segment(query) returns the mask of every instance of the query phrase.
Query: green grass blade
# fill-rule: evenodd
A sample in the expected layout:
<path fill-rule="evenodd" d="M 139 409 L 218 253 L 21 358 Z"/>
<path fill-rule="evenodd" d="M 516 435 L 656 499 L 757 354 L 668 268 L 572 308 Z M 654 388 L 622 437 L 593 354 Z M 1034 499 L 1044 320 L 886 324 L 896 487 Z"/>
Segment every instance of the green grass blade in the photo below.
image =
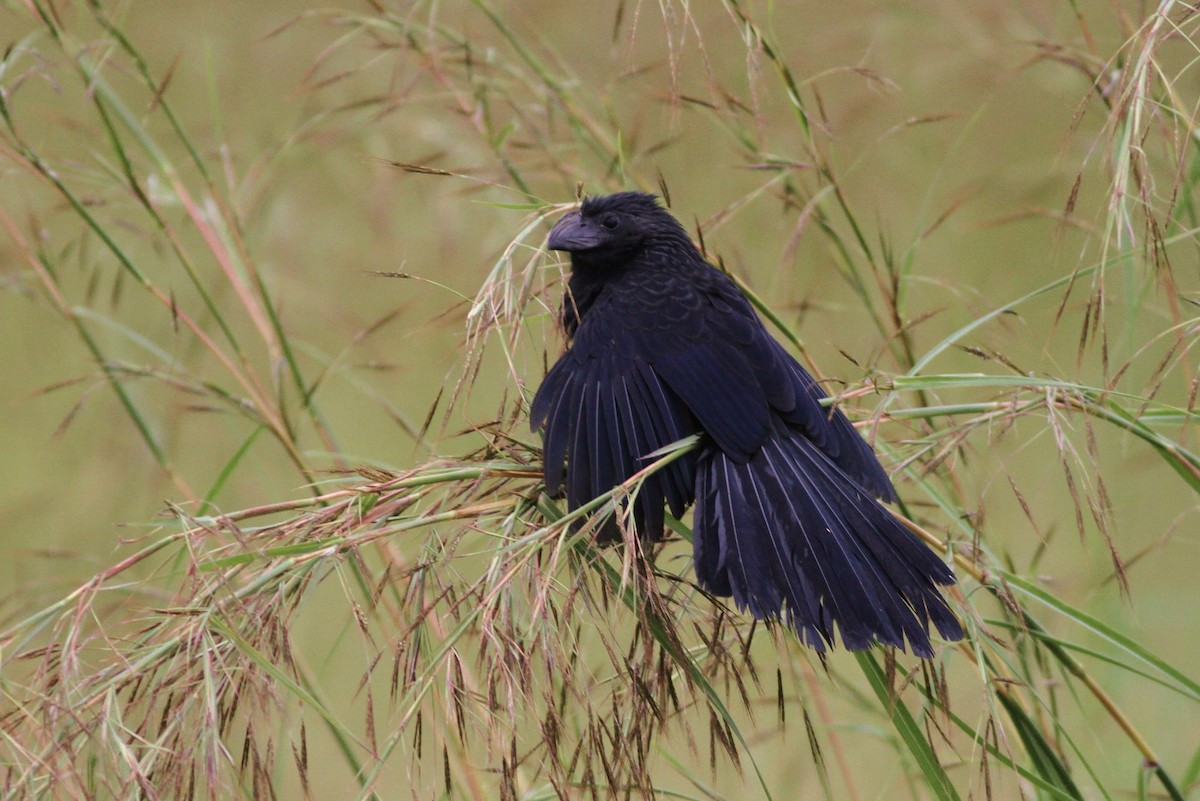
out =
<path fill-rule="evenodd" d="M 917 763 L 926 785 L 940 801 L 961 801 L 960 797 L 917 722 L 902 701 L 893 695 L 887 684 L 884 674 L 871 651 L 862 651 L 854 654 L 873 690 L 880 705 L 886 709 L 901 740 Z"/>

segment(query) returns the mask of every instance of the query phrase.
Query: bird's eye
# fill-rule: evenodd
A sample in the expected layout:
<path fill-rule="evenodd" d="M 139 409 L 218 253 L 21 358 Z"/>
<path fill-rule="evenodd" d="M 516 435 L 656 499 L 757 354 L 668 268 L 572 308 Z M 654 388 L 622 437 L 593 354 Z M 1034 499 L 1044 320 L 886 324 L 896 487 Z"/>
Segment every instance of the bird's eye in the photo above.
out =
<path fill-rule="evenodd" d="M 607 230 L 613 230 L 617 228 L 619 224 L 619 217 L 613 213 L 608 215 L 604 216 L 600 222 L 601 226 Z"/>

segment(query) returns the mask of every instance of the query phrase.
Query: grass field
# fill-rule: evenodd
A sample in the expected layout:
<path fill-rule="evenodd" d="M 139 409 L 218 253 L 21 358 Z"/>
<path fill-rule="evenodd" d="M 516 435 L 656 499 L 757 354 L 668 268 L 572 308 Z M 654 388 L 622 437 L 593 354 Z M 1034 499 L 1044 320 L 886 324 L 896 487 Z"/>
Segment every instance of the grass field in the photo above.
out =
<path fill-rule="evenodd" d="M 0 365 L 0 797 L 495 798 L 1196 798 L 1200 781 L 1198 554 L 1197 366 L 1199 17 L 1181 3 L 785 3 L 365 2 L 358 4 L 8 0 L 0 6 Z M 632 188 L 661 193 L 714 260 L 730 272 L 874 440 L 913 520 L 955 558 L 961 593 L 954 601 L 973 637 L 927 664 L 901 653 L 816 655 L 692 587 L 688 516 L 654 552 L 597 551 L 567 528 L 560 503 L 539 494 L 540 446 L 525 420 L 526 402 L 563 344 L 554 322 L 565 264 L 541 249 L 550 226 L 577 195 Z"/>

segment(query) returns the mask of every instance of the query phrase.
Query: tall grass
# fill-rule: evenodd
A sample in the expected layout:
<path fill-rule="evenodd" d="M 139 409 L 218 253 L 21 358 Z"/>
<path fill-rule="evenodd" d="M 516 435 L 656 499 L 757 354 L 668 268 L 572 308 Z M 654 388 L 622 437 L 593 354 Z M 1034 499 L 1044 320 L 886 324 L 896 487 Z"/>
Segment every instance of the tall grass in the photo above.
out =
<path fill-rule="evenodd" d="M 22 289 L 66 324 L 121 417 L 117 430 L 171 481 L 169 507 L 109 565 L 47 606 L 10 599 L 0 638 L 0 784 L 4 797 L 788 798 L 800 791 L 824 798 L 1188 798 L 1200 774 L 1194 735 L 1141 712 L 1152 697 L 1194 716 L 1200 687 L 1192 669 L 1090 606 L 1089 589 L 1044 576 L 1103 545 L 1113 582 L 1134 599 L 1156 576 L 1131 571 L 1158 546 L 1130 555 L 1122 542 L 1132 471 L 1150 476 L 1165 509 L 1185 529 L 1200 493 L 1200 457 L 1194 452 L 1196 252 L 1196 19 L 1189 7 L 1168 2 L 1143 12 L 1079 3 L 1056 10 L 1071 22 L 1063 42 L 1026 37 L 1007 80 L 1076 85 L 1057 166 L 1070 176 L 1057 207 L 1015 202 L 966 230 L 982 242 L 1010 229 L 1043 238 L 1044 261 L 985 292 L 935 264 L 939 244 L 989 189 L 956 185 L 951 173 L 994 100 L 895 121 L 881 130 L 842 108 L 837 89 L 879 105 L 910 77 L 878 73 L 860 52 L 834 53 L 836 67 L 807 66 L 791 41 L 800 18 L 772 4 L 621 4 L 597 17 L 612 29 L 579 31 L 576 10 L 471 2 L 313 10 L 262 37 L 261 46 L 317 32 L 325 43 L 296 91 L 311 113 L 264 164 L 233 154 L 172 89 L 173 67 L 148 58 L 125 8 L 33 1 L 8 6 L 27 34 L 11 37 L 0 68 L 0 154 L 12 191 L 0 208 Z M 633 187 L 660 192 L 687 219 L 679 190 L 709 186 L 722 205 L 694 223 L 702 248 L 737 277 L 761 312 L 827 382 L 894 470 L 909 526 L 953 561 L 961 583 L 952 598 L 971 636 L 926 662 L 887 650 L 817 657 L 784 630 L 756 623 L 691 584 L 689 521 L 672 521 L 667 543 L 597 550 L 581 522 L 607 513 L 638 479 L 572 514 L 542 492 L 539 444 L 525 422 L 526 401 L 559 346 L 553 324 L 562 272 L 541 239 L 575 192 Z M 391 139 L 376 168 L 403 176 L 409 191 L 477 206 L 508 233 L 503 242 L 462 224 L 457 252 L 479 288 L 471 300 L 444 302 L 462 348 L 431 409 L 403 408 L 348 365 L 400 314 L 358 321 L 342 341 L 313 342 L 278 296 L 287 274 L 260 257 L 256 231 L 291 150 L 348 140 L 369 153 L 382 132 L 442 146 Z M 349 453 L 340 444 L 348 419 L 379 403 L 415 446 L 415 466 L 396 468 Z M 218 470 L 202 472 L 169 432 L 177 406 L 225 431 Z M 878 184 L 892 166 L 878 154 L 919 146 L 925 136 L 945 158 L 923 189 Z M 303 493 L 226 512 L 240 481 L 260 463 L 291 471 Z M 967 15 L 998 41 L 1039 11 L 947 8 L 945 31 L 958 31 Z M 456 291 L 454 279 L 415 251 L 403 266 L 362 264 L 366 270 Z M 792 305 L 800 261 L 831 267 L 843 283 Z M 900 211 L 913 234 L 875 218 L 889 189 L 917 202 Z M 1056 461 L 1056 492 L 1045 492 L 1021 464 Z M 850 361 L 816 360 L 814 339 L 838 341 Z M 747 266 L 747 253 L 771 253 L 780 266 L 771 276 Z M 336 383 L 354 387 L 356 401 L 327 410 Z M 410 335 L 398 361 L 420 361 L 420 339 Z M 845 327 L 817 337 L 808 322 L 834 319 Z M 895 36 L 883 11 L 879 40 Z M 1197 634 L 1193 620 L 1167 624 Z"/>

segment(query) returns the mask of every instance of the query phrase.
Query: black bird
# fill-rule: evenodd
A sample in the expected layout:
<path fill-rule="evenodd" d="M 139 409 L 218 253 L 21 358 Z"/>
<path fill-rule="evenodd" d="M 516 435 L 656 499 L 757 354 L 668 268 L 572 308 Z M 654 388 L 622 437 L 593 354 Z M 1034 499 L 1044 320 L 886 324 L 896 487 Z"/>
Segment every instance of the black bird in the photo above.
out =
<path fill-rule="evenodd" d="M 935 586 L 955 583 L 950 568 L 874 499 L 897 500 L 890 480 L 871 449 L 840 410 L 822 407 L 823 389 L 767 331 L 733 280 L 704 260 L 681 225 L 648 194 L 628 192 L 587 199 L 553 228 L 547 247 L 571 253 L 571 275 L 561 314 L 570 345 L 547 375 L 531 405 L 531 425 L 543 433 L 546 491 L 557 496 L 564 485 L 572 510 L 609 491 L 651 462 L 646 455 L 691 434 L 704 433 L 699 448 L 646 478 L 633 502 L 632 516 L 640 535 L 655 539 L 663 535 L 665 503 L 677 519 L 694 500 L 694 566 L 701 587 L 718 596 L 728 596 L 758 619 L 785 620 L 805 644 L 821 652 L 834 643 L 835 624 L 845 648 L 862 651 L 878 641 L 930 658 L 929 620 L 948 641 L 962 638 L 962 628 Z M 607 537 L 618 531 L 611 519 L 606 525 Z"/>

